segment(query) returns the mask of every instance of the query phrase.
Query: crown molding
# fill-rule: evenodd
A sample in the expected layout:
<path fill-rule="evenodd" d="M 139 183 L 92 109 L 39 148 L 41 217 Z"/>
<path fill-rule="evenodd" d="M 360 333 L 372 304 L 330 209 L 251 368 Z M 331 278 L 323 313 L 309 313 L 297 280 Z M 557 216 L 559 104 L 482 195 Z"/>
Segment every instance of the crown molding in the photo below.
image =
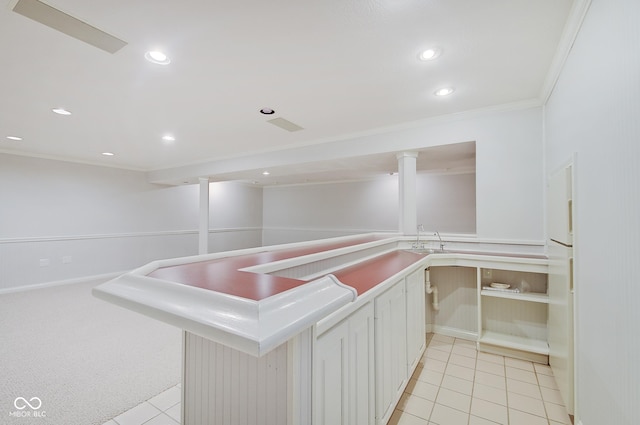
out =
<path fill-rule="evenodd" d="M 559 43 L 542 88 L 540 96 L 541 104 L 545 105 L 552 94 L 576 39 L 581 28 L 587 13 L 591 4 L 592 0 L 574 0 Z"/>

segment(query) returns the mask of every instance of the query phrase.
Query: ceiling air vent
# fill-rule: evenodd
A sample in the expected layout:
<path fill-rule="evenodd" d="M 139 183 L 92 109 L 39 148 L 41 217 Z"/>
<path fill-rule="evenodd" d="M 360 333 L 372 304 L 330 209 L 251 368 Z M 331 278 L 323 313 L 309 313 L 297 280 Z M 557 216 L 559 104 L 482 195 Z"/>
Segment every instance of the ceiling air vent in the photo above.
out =
<path fill-rule="evenodd" d="M 38 0 L 18 0 L 12 10 L 15 12 L 42 24 L 101 49 L 110 53 L 115 53 L 123 47 L 127 45 L 127 43 L 76 18 Z"/>
<path fill-rule="evenodd" d="M 303 130 L 303 128 L 294 123 L 291 122 L 283 118 L 277 118 L 266 121 L 274 125 L 290 132 L 294 132 L 296 131 Z"/>

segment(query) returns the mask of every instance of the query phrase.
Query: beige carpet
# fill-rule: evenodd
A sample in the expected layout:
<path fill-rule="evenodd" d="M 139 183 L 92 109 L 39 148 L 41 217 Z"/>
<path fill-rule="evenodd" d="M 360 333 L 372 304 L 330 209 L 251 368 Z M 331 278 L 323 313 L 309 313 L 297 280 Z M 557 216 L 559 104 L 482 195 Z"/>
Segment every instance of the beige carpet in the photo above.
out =
<path fill-rule="evenodd" d="M 96 281 L 9 294 L 0 295 L 0 424 L 32 424 L 79 425 L 101 424 L 179 382 L 181 370 L 181 330 L 94 298 L 90 289 L 100 283 Z M 36 409 L 38 402 L 34 397 L 40 398 L 41 408 Z M 31 401 L 32 410 L 23 400 Z"/>

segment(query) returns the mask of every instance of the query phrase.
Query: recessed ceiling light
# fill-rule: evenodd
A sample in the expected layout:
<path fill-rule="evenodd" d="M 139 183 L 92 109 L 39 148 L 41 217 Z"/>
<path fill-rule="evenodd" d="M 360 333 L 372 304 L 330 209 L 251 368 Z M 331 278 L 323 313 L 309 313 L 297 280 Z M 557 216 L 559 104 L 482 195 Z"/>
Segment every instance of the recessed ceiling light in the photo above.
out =
<path fill-rule="evenodd" d="M 24 140 L 20 137 L 16 136 L 6 136 L 7 139 L 15 141 L 19 141 Z"/>
<path fill-rule="evenodd" d="M 64 115 L 66 116 L 71 115 L 71 112 L 63 108 L 55 108 L 51 110 L 53 111 L 53 112 L 60 115 Z"/>
<path fill-rule="evenodd" d="M 171 62 L 167 55 L 166 54 L 162 52 L 157 50 L 152 50 L 154 51 L 149 51 L 145 53 L 145 59 L 153 63 L 162 65 L 166 65 L 170 63 Z"/>
<path fill-rule="evenodd" d="M 438 48 L 429 48 L 419 53 L 418 58 L 422 61 L 428 61 L 433 60 L 439 57 L 442 51 Z"/>
<path fill-rule="evenodd" d="M 264 171 L 262 174 L 266 176 L 270 175 L 270 172 L 268 171 Z"/>
<path fill-rule="evenodd" d="M 274 114 L 276 112 L 273 109 L 269 108 L 262 108 L 260 111 L 261 114 L 270 115 Z"/>
<path fill-rule="evenodd" d="M 162 136 L 162 140 L 167 142 L 171 142 L 175 141 L 175 137 L 171 135 L 167 134 L 167 135 Z"/>
<path fill-rule="evenodd" d="M 107 156 L 114 156 L 115 154 L 111 152 L 103 152 L 102 155 Z"/>
<path fill-rule="evenodd" d="M 446 87 L 439 89 L 433 93 L 435 94 L 435 95 L 440 97 L 447 96 L 453 93 L 456 90 L 452 87 Z"/>

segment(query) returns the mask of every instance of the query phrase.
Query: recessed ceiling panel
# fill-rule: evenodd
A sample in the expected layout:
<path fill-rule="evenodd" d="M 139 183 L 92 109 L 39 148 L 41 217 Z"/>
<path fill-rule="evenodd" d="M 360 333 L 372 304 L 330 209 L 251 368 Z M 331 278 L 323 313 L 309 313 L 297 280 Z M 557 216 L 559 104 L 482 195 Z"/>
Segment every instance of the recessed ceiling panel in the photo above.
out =
<path fill-rule="evenodd" d="M 38 0 L 19 0 L 13 8 L 13 11 L 42 24 L 82 41 L 99 48 L 110 53 L 115 53 L 127 44 L 126 42 L 117 38 L 51 6 Z"/>
<path fill-rule="evenodd" d="M 279 117 L 274 119 L 268 120 L 268 122 L 274 125 L 290 132 L 294 132 L 296 131 L 303 130 L 303 127 L 299 126 L 296 124 L 283 118 Z"/>

